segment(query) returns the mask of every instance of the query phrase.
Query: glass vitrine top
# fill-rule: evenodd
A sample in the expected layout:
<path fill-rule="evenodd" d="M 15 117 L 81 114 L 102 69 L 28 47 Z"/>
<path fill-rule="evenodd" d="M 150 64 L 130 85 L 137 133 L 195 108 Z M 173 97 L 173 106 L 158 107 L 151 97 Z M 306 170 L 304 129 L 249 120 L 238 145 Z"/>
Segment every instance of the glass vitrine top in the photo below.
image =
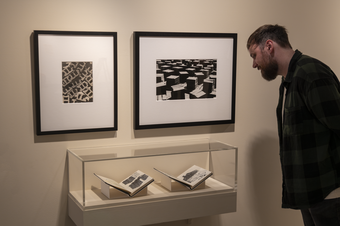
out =
<path fill-rule="evenodd" d="M 178 154 L 182 154 L 200 152 L 215 151 L 231 149 L 235 149 L 235 147 L 229 145 L 218 141 L 213 141 L 209 139 L 196 139 L 194 140 L 189 140 L 153 142 L 136 143 L 124 144 L 108 146 L 92 147 L 80 148 L 69 148 L 68 152 L 76 157 L 83 162 L 98 161 L 119 159 L 126 158 L 137 158 L 151 156 L 169 155 Z"/>

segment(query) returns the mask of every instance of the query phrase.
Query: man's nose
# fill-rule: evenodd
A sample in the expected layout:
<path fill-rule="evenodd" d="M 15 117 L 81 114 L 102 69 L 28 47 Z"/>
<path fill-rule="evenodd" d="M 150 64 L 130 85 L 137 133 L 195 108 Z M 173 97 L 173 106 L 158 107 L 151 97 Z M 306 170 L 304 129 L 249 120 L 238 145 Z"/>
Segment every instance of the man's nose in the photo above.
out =
<path fill-rule="evenodd" d="M 255 61 L 254 59 L 253 62 L 253 68 L 257 68 L 258 66 L 256 62 Z"/>

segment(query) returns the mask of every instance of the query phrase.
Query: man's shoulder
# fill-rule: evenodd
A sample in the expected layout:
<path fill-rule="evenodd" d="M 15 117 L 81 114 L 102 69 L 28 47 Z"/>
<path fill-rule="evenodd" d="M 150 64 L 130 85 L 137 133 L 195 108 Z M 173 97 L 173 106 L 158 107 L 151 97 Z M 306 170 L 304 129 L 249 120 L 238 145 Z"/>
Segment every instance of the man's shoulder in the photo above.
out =
<path fill-rule="evenodd" d="M 297 65 L 300 67 L 306 67 L 307 69 L 311 67 L 317 66 L 321 66 L 325 65 L 324 63 L 319 60 L 308 55 L 306 55 L 302 54 L 299 59 L 298 58 Z"/>
<path fill-rule="evenodd" d="M 308 80 L 314 80 L 323 77 L 322 75 L 328 75 L 332 74 L 332 72 L 330 68 L 325 64 L 321 61 L 315 58 L 311 57 L 307 55 L 302 55 L 299 59 L 296 64 L 295 76 L 302 77 L 303 77 Z"/>

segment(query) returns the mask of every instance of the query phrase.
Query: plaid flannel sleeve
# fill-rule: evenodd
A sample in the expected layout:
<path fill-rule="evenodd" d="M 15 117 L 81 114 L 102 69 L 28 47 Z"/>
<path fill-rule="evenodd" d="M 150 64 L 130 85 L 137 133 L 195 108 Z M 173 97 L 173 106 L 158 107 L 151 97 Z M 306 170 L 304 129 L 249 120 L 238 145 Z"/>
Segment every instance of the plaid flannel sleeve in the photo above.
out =
<path fill-rule="evenodd" d="M 307 100 L 311 109 L 313 113 L 320 121 L 324 125 L 335 133 L 340 140 L 340 90 L 339 85 L 336 80 L 328 78 L 329 79 L 323 78 L 312 82 L 307 93 Z"/>

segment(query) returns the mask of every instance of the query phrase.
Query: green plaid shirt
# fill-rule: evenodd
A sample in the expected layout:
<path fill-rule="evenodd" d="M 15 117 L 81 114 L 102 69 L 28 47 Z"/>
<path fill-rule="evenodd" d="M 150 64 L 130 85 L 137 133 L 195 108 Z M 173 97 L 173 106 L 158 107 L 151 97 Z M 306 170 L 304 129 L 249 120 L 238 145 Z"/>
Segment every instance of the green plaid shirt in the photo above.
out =
<path fill-rule="evenodd" d="M 339 80 L 329 67 L 318 60 L 302 54 L 300 51 L 296 50 L 294 55 L 291 60 L 286 78 L 281 81 L 279 103 L 277 109 L 278 129 L 280 141 L 280 155 L 283 177 L 283 192 L 282 207 L 297 209 L 307 208 L 314 204 L 323 200 L 332 191 L 340 186 L 340 87 Z M 282 107 L 284 91 L 285 86 L 286 92 L 283 114 Z"/>

